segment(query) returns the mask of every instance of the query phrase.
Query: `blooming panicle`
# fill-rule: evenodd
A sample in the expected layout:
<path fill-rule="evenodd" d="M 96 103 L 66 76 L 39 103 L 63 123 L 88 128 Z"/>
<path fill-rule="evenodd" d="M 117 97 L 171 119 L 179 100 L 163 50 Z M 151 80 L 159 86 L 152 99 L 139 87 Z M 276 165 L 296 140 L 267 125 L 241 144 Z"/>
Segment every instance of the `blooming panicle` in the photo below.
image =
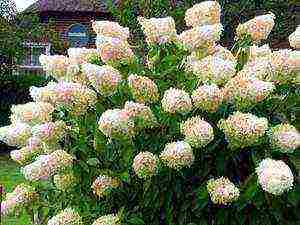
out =
<path fill-rule="evenodd" d="M 14 150 L 10 152 L 11 159 L 23 165 L 30 161 L 36 156 L 40 154 L 44 153 L 44 145 L 42 141 L 38 138 L 34 137 L 32 137 L 28 139 L 26 146 L 25 146 L 18 150 Z"/>
<path fill-rule="evenodd" d="M 111 21 L 105 20 L 101 21 L 95 21 L 92 23 L 92 27 L 95 32 L 97 35 L 101 35 L 109 37 L 116 37 L 123 40 L 127 40 L 128 39 L 130 34 L 129 32 L 129 28 L 127 27 L 122 27 L 119 23 Z"/>
<path fill-rule="evenodd" d="M 70 63 L 68 58 L 66 56 L 60 55 L 44 55 L 42 54 L 39 58 L 39 60 L 42 66 L 44 71 L 49 75 L 55 78 L 56 79 L 63 79 L 66 74 L 67 70 L 68 67 Z"/>
<path fill-rule="evenodd" d="M 97 49 L 91 49 L 83 47 L 81 48 L 70 48 L 68 49 L 68 53 L 70 64 L 81 64 L 88 63 L 92 57 L 93 58 L 96 55 L 98 55 L 98 53 Z"/>
<path fill-rule="evenodd" d="M 175 141 L 177 142 L 168 143 L 165 147 L 165 149 L 161 152 L 160 157 L 160 158 L 164 164 L 168 167 L 172 169 L 179 170 L 184 167 L 189 167 L 193 164 L 194 160 L 194 157 L 193 152 L 191 147 L 187 142 L 183 141 Z"/>
<path fill-rule="evenodd" d="M 136 127 L 141 128 L 150 128 L 154 127 L 157 123 L 157 121 L 154 115 L 151 110 L 151 108 L 142 103 L 136 103 L 132 101 L 127 101 L 125 104 L 124 109 L 129 113 L 130 117 L 134 120 Z"/>
<path fill-rule="evenodd" d="M 195 90 L 194 90 L 192 94 L 192 98 L 194 106 L 204 111 L 211 112 L 216 112 L 219 107 L 222 103 L 223 99 L 223 95 L 222 92 L 216 84 L 205 84 L 200 86 Z"/>
<path fill-rule="evenodd" d="M 27 123 L 31 125 L 33 125 L 41 123 L 48 122 L 52 120 L 52 118 L 51 114 L 53 113 L 54 109 L 54 108 L 50 103 L 46 102 L 30 102 L 25 104 L 13 105 L 11 108 L 11 121 L 12 123 L 16 123 L 20 122 L 23 123 Z"/>
<path fill-rule="evenodd" d="M 228 60 L 224 60 L 224 59 L 217 56 L 207 56 L 201 60 L 197 61 L 193 64 L 192 69 L 193 73 L 198 77 L 199 81 L 203 82 L 210 81 L 218 85 L 224 85 L 230 78 L 234 76 L 236 72 L 235 68 L 236 66 L 236 62 L 234 61 Z"/>
<path fill-rule="evenodd" d="M 300 25 L 298 25 L 295 31 L 291 34 L 290 33 L 289 40 L 290 46 L 294 48 L 295 49 L 299 49 L 300 47 Z"/>
<path fill-rule="evenodd" d="M 269 134 L 270 143 L 272 148 L 279 151 L 283 153 L 292 153 L 297 149 L 300 147 L 300 134 L 298 130 L 292 125 L 288 124 L 280 124 L 271 128 L 268 134 Z"/>
<path fill-rule="evenodd" d="M 185 137 L 185 141 L 190 144 L 191 147 L 197 147 L 195 148 L 204 147 L 208 144 L 214 139 L 214 135 L 213 128 L 209 123 L 203 120 L 198 116 L 197 116 L 190 118 L 181 124 L 181 132 Z"/>
<path fill-rule="evenodd" d="M 133 74 L 131 74 L 128 78 L 128 84 L 134 99 L 138 102 L 143 103 L 152 103 L 158 101 L 159 97 L 159 94 L 157 85 L 149 78 L 145 76 L 140 76 Z"/>
<path fill-rule="evenodd" d="M 235 201 L 239 198 L 240 192 L 239 190 L 228 178 L 224 177 L 219 177 L 221 178 L 214 179 L 210 179 L 207 184 L 207 189 L 209 193 L 209 195 L 211 199 L 214 204 L 222 205 L 226 205 L 231 203 Z"/>
<path fill-rule="evenodd" d="M 169 88 L 171 89 L 166 90 L 163 97 L 162 102 L 161 100 L 162 107 L 165 112 L 172 113 L 187 113 L 191 111 L 193 106 L 192 103 L 191 99 L 188 93 L 183 90 L 174 88 Z"/>
<path fill-rule="evenodd" d="M 153 154 L 153 153 L 147 151 L 145 152 L 141 152 L 137 155 L 135 156 L 132 167 L 133 167 L 134 171 L 140 179 L 147 179 L 153 176 L 157 172 L 158 168 L 158 157 Z"/>
<path fill-rule="evenodd" d="M 76 178 L 72 172 L 63 172 L 65 173 L 60 173 L 53 176 L 53 182 L 55 186 L 58 190 L 65 191 L 71 188 L 75 185 L 76 185 Z"/>
<path fill-rule="evenodd" d="M 38 88 L 39 87 L 33 87 L 29 90 L 32 97 L 35 101 L 46 101 L 52 104 L 56 107 L 64 107 L 71 111 L 72 113 L 76 115 L 85 113 L 88 108 L 93 106 L 96 101 L 97 97 L 95 92 L 84 85 L 78 83 L 61 81 L 59 82 L 50 82 L 47 86 Z"/>
<path fill-rule="evenodd" d="M 262 160 L 256 169 L 256 171 L 258 178 L 258 182 L 261 186 L 263 190 L 274 195 L 280 195 L 289 190 L 292 189 L 293 185 L 294 179 L 292 172 L 288 165 L 284 162 L 280 160 L 274 160 L 269 158 L 265 158 L 267 159 Z"/>
<path fill-rule="evenodd" d="M 1 203 L 1 207 L 0 214 L 4 216 L 14 212 L 14 210 L 19 209 L 23 207 L 28 205 L 38 198 L 38 195 L 33 187 L 26 184 L 21 184 L 17 186 L 16 186 L 12 192 L 11 193 L 7 193 L 5 197 Z"/>
<path fill-rule="evenodd" d="M 221 24 L 213 24 L 215 25 L 210 25 L 198 26 L 188 30 L 182 32 L 178 37 L 179 44 L 180 43 L 182 43 L 185 48 L 191 51 L 194 51 L 200 48 L 213 48 L 215 44 L 216 41 L 219 41 L 223 28 Z"/>
<path fill-rule="evenodd" d="M 241 75 L 237 75 L 228 81 L 225 86 L 223 90 L 224 98 L 228 101 L 233 102 L 238 109 L 243 109 L 251 107 L 257 103 L 262 101 L 269 97 L 274 90 L 276 86 L 271 82 L 263 81 L 256 78 L 250 77 L 246 77 Z"/>
<path fill-rule="evenodd" d="M 135 133 L 134 126 L 134 122 L 129 113 L 129 112 L 123 109 L 109 109 L 104 112 L 101 116 L 98 123 L 99 129 L 106 137 L 113 138 L 121 139 L 124 138 L 130 138 L 135 135 L 133 134 Z"/>
<path fill-rule="evenodd" d="M 266 44 L 261 46 L 255 45 L 250 46 L 249 51 L 249 61 L 258 60 L 259 62 L 262 58 L 266 58 L 268 59 L 271 55 L 272 52 L 268 44 Z"/>
<path fill-rule="evenodd" d="M 58 213 L 58 214 L 54 216 L 48 221 L 47 225 L 81 225 L 83 224 L 82 219 L 78 212 L 71 208 L 66 208 Z"/>
<path fill-rule="evenodd" d="M 57 150 L 47 155 L 42 155 L 37 158 L 36 159 L 33 163 L 27 165 L 21 169 L 22 174 L 24 175 L 25 179 L 31 181 L 46 180 L 51 176 L 72 166 L 73 160 L 73 159 L 72 155 L 71 155 L 66 152 L 62 150 Z"/>
<path fill-rule="evenodd" d="M 186 10 L 185 15 L 185 21 L 187 26 L 191 26 L 193 27 L 201 25 L 209 25 L 213 24 L 220 23 L 220 20 L 221 8 L 218 2 L 216 1 L 203 1 L 203 2 L 196 4 L 192 7 Z"/>
<path fill-rule="evenodd" d="M 236 31 L 238 37 L 240 38 L 242 35 L 247 34 L 251 36 L 252 40 L 256 43 L 261 41 L 267 39 L 269 35 L 275 24 L 274 19 L 275 21 L 275 15 L 272 13 L 268 13 L 270 14 L 261 15 L 254 18 L 242 24 L 239 24 Z"/>
<path fill-rule="evenodd" d="M 109 190 L 112 189 L 118 188 L 120 185 L 119 179 L 115 178 L 105 175 L 99 175 L 94 181 L 92 185 L 92 189 L 94 194 L 101 198 L 107 195 Z"/>
<path fill-rule="evenodd" d="M 153 18 L 147 19 L 143 17 L 138 17 L 138 21 L 141 26 L 144 33 L 146 37 L 146 42 L 149 44 L 157 44 L 170 43 L 176 41 L 177 36 L 176 32 L 175 23 L 174 19 L 172 17 L 158 18 Z"/>
<path fill-rule="evenodd" d="M 228 49 L 224 47 L 219 44 L 216 44 L 213 49 L 213 56 L 221 58 L 225 60 L 230 60 L 228 61 L 236 62 L 236 59 L 232 52 Z"/>
<path fill-rule="evenodd" d="M 41 140 L 45 143 L 51 146 L 52 145 L 56 145 L 58 141 L 59 141 L 66 135 L 66 131 L 67 127 L 64 121 L 58 121 L 54 122 L 49 122 L 33 126 L 32 129 L 32 133 L 33 137 L 35 137 Z"/>
<path fill-rule="evenodd" d="M 258 143 L 265 134 L 268 128 L 268 120 L 265 118 L 260 118 L 252 114 L 248 113 L 242 113 L 238 111 L 231 115 L 226 119 L 221 119 L 218 124 L 218 126 L 225 134 L 225 136 L 229 143 L 229 146 L 233 149 L 244 148 Z"/>
<path fill-rule="evenodd" d="M 92 86 L 101 94 L 105 96 L 109 96 L 114 94 L 117 90 L 122 80 L 122 77 L 119 71 L 108 65 L 106 65 L 100 66 L 88 63 L 82 65 L 82 70 L 85 75 Z"/>
<path fill-rule="evenodd" d="M 31 134 L 31 129 L 30 125 L 20 122 L 18 122 L 7 126 L 1 127 L 0 128 L 0 140 L 10 146 L 14 146 L 19 147 L 25 146 L 28 139 L 30 138 Z"/>
<path fill-rule="evenodd" d="M 120 219 L 117 215 L 111 214 L 106 215 L 102 216 L 95 221 L 94 221 L 92 225 L 121 225 Z"/>

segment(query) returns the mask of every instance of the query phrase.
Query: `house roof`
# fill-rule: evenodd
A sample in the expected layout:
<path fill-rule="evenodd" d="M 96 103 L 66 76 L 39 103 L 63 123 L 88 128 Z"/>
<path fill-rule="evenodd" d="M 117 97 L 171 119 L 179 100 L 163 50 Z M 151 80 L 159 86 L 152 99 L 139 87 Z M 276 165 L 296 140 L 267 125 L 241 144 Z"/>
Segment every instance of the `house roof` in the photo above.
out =
<path fill-rule="evenodd" d="M 25 10 L 27 12 L 45 12 L 49 11 L 66 12 L 99 12 L 104 13 L 108 12 L 108 4 L 110 0 L 38 0 L 38 1 L 34 3 Z M 113 5 L 117 5 L 121 1 L 119 0 L 112 0 Z"/>

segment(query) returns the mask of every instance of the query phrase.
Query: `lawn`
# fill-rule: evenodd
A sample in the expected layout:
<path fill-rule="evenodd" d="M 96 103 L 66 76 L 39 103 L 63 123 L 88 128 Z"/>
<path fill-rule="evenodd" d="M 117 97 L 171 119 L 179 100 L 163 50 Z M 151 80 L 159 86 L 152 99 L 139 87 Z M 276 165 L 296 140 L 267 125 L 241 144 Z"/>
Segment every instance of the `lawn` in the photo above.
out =
<path fill-rule="evenodd" d="M 25 180 L 24 179 L 20 173 L 19 170 L 19 166 L 11 160 L 10 161 L 9 156 L 5 155 L 0 155 L 0 183 L 4 188 L 5 193 L 10 192 L 11 192 L 16 185 L 21 183 Z M 1 225 L 29 225 L 31 224 L 26 214 L 20 214 L 22 215 L 12 216 L 14 215 L 4 218 L 2 218 Z"/>

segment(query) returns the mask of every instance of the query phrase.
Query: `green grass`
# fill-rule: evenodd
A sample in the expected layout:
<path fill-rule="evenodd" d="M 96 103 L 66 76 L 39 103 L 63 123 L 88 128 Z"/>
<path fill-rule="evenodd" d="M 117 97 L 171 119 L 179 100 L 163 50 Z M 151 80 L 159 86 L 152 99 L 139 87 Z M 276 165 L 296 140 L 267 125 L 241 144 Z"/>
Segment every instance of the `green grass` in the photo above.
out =
<path fill-rule="evenodd" d="M 4 188 L 5 193 L 10 192 L 13 190 L 16 185 L 21 183 L 24 182 L 24 179 L 20 172 L 19 167 L 16 163 L 9 159 L 9 156 L 6 156 L 0 155 L 0 183 Z M 2 217 L 2 221 L 1 225 L 29 225 L 31 224 L 29 220 L 27 215 L 24 213 L 19 214 L 21 215 L 13 215 L 3 218 Z"/>

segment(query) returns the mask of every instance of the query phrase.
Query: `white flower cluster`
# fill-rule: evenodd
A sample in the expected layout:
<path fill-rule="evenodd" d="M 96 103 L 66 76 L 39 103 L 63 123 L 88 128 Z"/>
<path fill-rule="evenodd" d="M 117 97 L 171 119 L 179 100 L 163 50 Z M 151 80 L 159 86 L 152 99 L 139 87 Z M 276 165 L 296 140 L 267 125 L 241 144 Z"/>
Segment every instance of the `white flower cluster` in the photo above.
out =
<path fill-rule="evenodd" d="M 83 224 L 82 219 L 78 212 L 71 208 L 66 208 L 53 217 L 48 221 L 47 225 L 81 225 Z"/>
<path fill-rule="evenodd" d="M 25 146 L 28 139 L 31 135 L 31 128 L 29 124 L 19 122 L 7 126 L 1 127 L 0 128 L 0 140 L 10 146 L 15 146 L 20 147 Z"/>
<path fill-rule="evenodd" d="M 94 222 L 92 225 L 121 225 L 120 219 L 117 215 L 111 214 L 106 215 L 102 216 L 95 221 Z"/>
<path fill-rule="evenodd" d="M 298 26 L 294 32 L 289 36 L 289 40 L 290 46 L 291 46 L 296 49 L 299 49 L 300 47 L 300 26 Z"/>
<path fill-rule="evenodd" d="M 140 152 L 139 154 L 135 156 L 132 167 L 139 178 L 143 179 L 147 179 L 153 176 L 157 172 L 158 166 L 158 157 L 153 154 L 154 153 L 148 152 Z"/>
<path fill-rule="evenodd" d="M 290 190 L 293 186 L 294 178 L 292 173 L 290 169 L 287 164 L 280 160 L 275 160 L 268 158 L 260 162 L 259 166 L 256 168 L 256 172 L 258 177 L 258 181 L 264 191 L 276 195 L 280 195 L 284 193 L 285 191 Z"/>
<path fill-rule="evenodd" d="M 92 185 L 92 187 L 94 194 L 101 198 L 107 195 L 109 190 L 114 188 L 118 188 L 120 185 L 118 179 L 105 175 L 99 175 L 95 180 Z"/>
<path fill-rule="evenodd" d="M 234 201 L 238 199 L 240 193 L 239 190 L 228 178 L 224 177 L 221 177 L 217 179 L 210 179 L 207 184 L 207 189 L 209 193 L 211 199 L 214 204 L 225 205 L 229 204 Z"/>

